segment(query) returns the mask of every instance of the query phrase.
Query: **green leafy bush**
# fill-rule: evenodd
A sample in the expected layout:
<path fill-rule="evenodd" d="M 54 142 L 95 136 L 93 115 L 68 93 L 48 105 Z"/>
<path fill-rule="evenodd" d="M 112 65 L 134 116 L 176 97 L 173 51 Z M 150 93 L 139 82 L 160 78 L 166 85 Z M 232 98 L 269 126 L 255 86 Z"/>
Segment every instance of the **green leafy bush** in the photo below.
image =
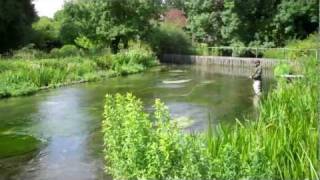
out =
<path fill-rule="evenodd" d="M 16 59 L 22 59 L 27 60 L 43 58 L 47 57 L 47 54 L 41 50 L 35 49 L 33 44 L 30 44 L 20 49 L 13 52 L 13 56 L 12 57 Z"/>
<path fill-rule="evenodd" d="M 303 64 L 303 72 L 307 78 L 288 83 L 280 80 L 277 89 L 271 92 L 261 106 L 259 119 L 255 121 L 239 122 L 233 127 L 218 126 L 213 136 L 212 129 L 206 134 L 184 134 L 180 132 L 176 124 L 172 123 L 168 110 L 160 100 L 156 100 L 153 114 L 145 114 L 142 102 L 131 94 L 124 95 L 106 96 L 103 125 L 105 158 L 107 162 L 106 171 L 118 179 L 243 179 L 319 179 L 318 174 L 320 167 L 317 153 L 319 148 L 317 128 L 317 99 L 318 95 L 317 88 L 317 81 L 316 60 L 311 60 Z"/>
<path fill-rule="evenodd" d="M 65 45 L 63 46 L 59 49 L 52 49 L 51 52 L 50 52 L 53 57 L 57 57 L 61 58 L 75 56 L 79 56 L 80 54 L 80 50 L 74 45 Z"/>
<path fill-rule="evenodd" d="M 277 65 L 274 69 L 274 76 L 277 78 L 281 77 L 283 75 L 288 75 L 293 73 L 293 70 L 294 68 L 288 64 L 284 63 Z"/>
<path fill-rule="evenodd" d="M 292 40 L 287 43 L 286 48 L 288 49 L 271 49 L 264 52 L 264 57 L 268 58 L 285 59 L 294 60 L 308 58 L 316 58 L 316 51 L 319 47 L 318 42 L 318 38 L 316 34 L 311 34 L 307 39 L 301 40 Z"/>
<path fill-rule="evenodd" d="M 94 59 L 97 64 L 98 67 L 102 69 L 108 69 L 112 68 L 113 60 L 112 55 L 108 54 L 106 55 L 101 56 L 94 58 Z"/>
<path fill-rule="evenodd" d="M 176 26 L 168 24 L 161 24 L 160 27 L 155 28 L 149 35 L 147 40 L 152 48 L 154 52 L 156 52 L 157 55 L 161 55 L 167 53 L 185 54 L 189 54 L 192 50 L 192 45 L 190 40 L 191 38 L 180 28 Z"/>
<path fill-rule="evenodd" d="M 156 58 L 155 56 L 150 50 L 141 48 L 131 48 L 133 49 L 126 50 L 112 56 L 113 62 L 112 66 L 112 70 L 114 70 L 120 74 L 121 75 L 125 75 L 140 72 L 149 67 L 153 66 L 157 64 Z"/>

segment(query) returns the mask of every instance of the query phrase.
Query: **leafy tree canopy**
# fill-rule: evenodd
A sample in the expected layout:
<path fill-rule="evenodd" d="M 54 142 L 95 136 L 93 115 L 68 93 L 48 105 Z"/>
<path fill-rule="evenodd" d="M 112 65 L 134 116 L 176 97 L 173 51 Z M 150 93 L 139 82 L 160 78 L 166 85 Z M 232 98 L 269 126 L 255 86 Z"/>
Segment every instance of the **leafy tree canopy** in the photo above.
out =
<path fill-rule="evenodd" d="M 36 13 L 33 5 L 31 0 L 0 0 L 0 32 L 1 36 L 0 41 L 0 53 L 20 46 L 28 41 L 27 36 L 31 31 L 31 26 L 32 22 L 37 18 Z"/>
<path fill-rule="evenodd" d="M 159 17 L 161 10 L 161 0 L 120 0 L 122 1 L 114 0 L 93 0 L 89 1 L 83 0 L 79 0 L 75 1 L 70 1 L 65 5 L 62 19 L 62 29 L 68 29 L 72 32 L 74 39 L 80 36 L 85 37 L 91 41 L 101 45 L 109 44 L 115 52 L 118 51 L 118 46 L 121 41 L 126 45 L 129 39 L 143 39 L 145 35 L 150 29 L 152 25 Z M 71 30 L 69 26 L 76 27 L 77 30 Z M 62 30 L 62 37 L 64 37 L 63 32 Z"/>

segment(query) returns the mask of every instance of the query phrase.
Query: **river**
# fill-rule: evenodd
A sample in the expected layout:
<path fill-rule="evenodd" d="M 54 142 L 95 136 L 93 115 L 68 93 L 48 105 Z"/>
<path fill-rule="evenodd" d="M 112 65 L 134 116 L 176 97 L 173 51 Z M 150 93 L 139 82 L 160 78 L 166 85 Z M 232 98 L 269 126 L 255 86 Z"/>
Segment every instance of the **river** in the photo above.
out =
<path fill-rule="evenodd" d="M 124 77 L 119 77 L 92 83 L 80 84 L 40 92 L 32 96 L 11 98 L 0 100 L 0 144 L 0 158 L 2 151 L 14 147 L 20 147 L 19 152 L 24 152 L 8 157 L 3 156 L 0 160 L 0 180 L 20 179 L 45 180 L 70 180 L 113 179 L 104 173 L 102 146 L 101 122 L 105 95 L 110 94 L 131 92 L 144 102 L 146 111 L 152 111 L 152 105 L 155 98 L 160 98 L 169 107 L 171 116 L 181 122 L 181 129 L 188 132 L 193 131 L 199 132 L 205 130 L 208 125 L 208 118 L 211 117 L 211 123 L 217 124 L 222 123 L 233 124 L 236 118 L 242 119 L 245 117 L 252 118 L 256 116 L 258 99 L 253 96 L 252 81 L 247 77 L 251 70 L 246 68 L 226 67 L 211 65 L 202 66 L 192 65 L 185 66 L 160 66 L 143 73 Z M 38 144 L 36 149 L 26 153 L 23 148 L 31 145 L 25 136 L 40 139 L 45 143 Z M 266 73 L 263 84 L 265 94 L 273 83 L 272 76 Z M 13 135 L 19 137 L 19 141 L 13 141 L 9 137 Z"/>

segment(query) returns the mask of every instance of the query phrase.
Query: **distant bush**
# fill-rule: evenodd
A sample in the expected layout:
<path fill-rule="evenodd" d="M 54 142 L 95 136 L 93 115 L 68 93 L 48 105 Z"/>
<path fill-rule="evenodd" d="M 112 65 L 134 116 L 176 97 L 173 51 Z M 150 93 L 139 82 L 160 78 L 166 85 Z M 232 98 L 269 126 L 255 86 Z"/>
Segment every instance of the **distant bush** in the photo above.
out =
<path fill-rule="evenodd" d="M 285 64 L 281 64 L 275 67 L 274 72 L 275 77 L 280 77 L 282 75 L 287 74 L 291 74 L 292 72 L 292 67 L 286 63 Z"/>
<path fill-rule="evenodd" d="M 318 38 L 316 34 L 311 34 L 307 39 L 301 40 L 292 40 L 287 43 L 286 48 L 288 48 L 288 50 L 280 49 L 271 49 L 264 52 L 264 57 L 268 58 L 285 59 L 295 60 L 307 57 L 315 58 L 316 54 L 316 49 L 319 48 L 318 42 Z M 314 49 L 312 50 L 309 49 Z"/>
<path fill-rule="evenodd" d="M 99 56 L 95 58 L 94 59 L 94 60 L 99 68 L 104 69 L 111 69 L 113 64 L 112 54 L 111 56 L 111 54 L 107 54 L 105 55 Z"/>
<path fill-rule="evenodd" d="M 18 59 L 30 60 L 33 59 L 45 58 L 47 57 L 47 53 L 45 52 L 34 48 L 34 44 L 30 44 L 20 49 L 13 52 L 13 58 Z"/>
<path fill-rule="evenodd" d="M 165 53 L 169 53 L 186 54 L 190 53 L 192 49 L 192 44 L 190 40 L 191 39 L 183 30 L 183 29 L 177 27 L 169 24 L 162 24 L 161 26 L 154 29 L 149 35 L 147 40 L 153 50 L 157 55 L 161 55 Z"/>
<path fill-rule="evenodd" d="M 52 58 L 63 58 L 75 56 L 79 56 L 82 53 L 80 49 L 79 49 L 74 45 L 64 45 L 64 46 L 59 49 L 60 48 L 53 48 L 50 52 L 49 56 Z"/>
<path fill-rule="evenodd" d="M 112 56 L 113 61 L 112 68 L 114 70 L 122 75 L 129 74 L 136 72 L 139 72 L 143 70 L 156 64 L 157 63 L 156 58 L 152 51 L 144 48 L 131 48 L 131 49 L 124 51 L 121 52 Z"/>

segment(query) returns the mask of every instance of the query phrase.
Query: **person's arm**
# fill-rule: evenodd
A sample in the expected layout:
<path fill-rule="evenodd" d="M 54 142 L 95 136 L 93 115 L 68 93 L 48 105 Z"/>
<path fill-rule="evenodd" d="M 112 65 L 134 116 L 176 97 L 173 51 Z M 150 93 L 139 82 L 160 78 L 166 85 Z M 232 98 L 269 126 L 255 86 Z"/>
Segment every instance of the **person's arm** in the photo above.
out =
<path fill-rule="evenodd" d="M 257 70 L 256 68 L 253 74 L 248 77 L 251 79 L 253 79 L 254 76 L 256 76 Z"/>
<path fill-rule="evenodd" d="M 261 75 L 262 71 L 261 67 L 258 67 L 255 72 L 251 77 L 253 78 L 251 79 L 258 79 Z"/>

